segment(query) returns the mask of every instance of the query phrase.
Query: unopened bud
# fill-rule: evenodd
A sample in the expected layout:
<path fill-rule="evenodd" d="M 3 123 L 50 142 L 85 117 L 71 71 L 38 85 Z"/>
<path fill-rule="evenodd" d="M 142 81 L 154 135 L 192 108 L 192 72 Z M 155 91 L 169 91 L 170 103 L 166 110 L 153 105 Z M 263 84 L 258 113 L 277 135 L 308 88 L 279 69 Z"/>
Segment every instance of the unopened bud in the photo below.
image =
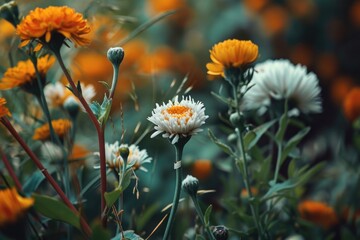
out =
<path fill-rule="evenodd" d="M 182 181 L 182 188 L 191 196 L 196 196 L 199 187 L 199 183 L 198 179 L 190 175 L 186 175 L 188 176 Z"/>
<path fill-rule="evenodd" d="M 215 226 L 212 228 L 212 232 L 216 240 L 227 240 L 228 238 L 228 230 L 225 226 L 221 225 L 217 226 Z"/>
<path fill-rule="evenodd" d="M 113 65 L 118 67 L 122 61 L 124 57 L 124 52 L 123 48 L 119 47 L 113 47 L 115 48 L 110 48 L 107 53 L 107 57 L 111 62 Z"/>
<path fill-rule="evenodd" d="M 119 150 L 120 155 L 124 161 L 127 161 L 127 159 L 130 153 L 130 151 L 128 147 L 120 147 Z"/>

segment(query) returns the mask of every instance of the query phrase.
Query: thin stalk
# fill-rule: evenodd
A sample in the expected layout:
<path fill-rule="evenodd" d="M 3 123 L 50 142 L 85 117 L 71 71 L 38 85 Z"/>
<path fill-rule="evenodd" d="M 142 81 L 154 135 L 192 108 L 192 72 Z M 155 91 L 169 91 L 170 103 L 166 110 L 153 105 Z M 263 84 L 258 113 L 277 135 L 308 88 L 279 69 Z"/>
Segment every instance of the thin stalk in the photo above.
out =
<path fill-rule="evenodd" d="M 75 207 L 72 204 L 60 187 L 54 179 L 48 172 L 46 168 L 43 166 L 41 162 L 34 153 L 28 146 L 22 138 L 13 127 L 9 120 L 5 117 L 2 117 L 0 120 L 3 124 L 22 147 L 27 154 L 44 176 L 58 194 L 62 200 L 74 213 L 80 217 L 80 222 L 83 228 L 84 232 L 87 236 L 90 236 L 92 231 L 90 227 L 82 217 Z"/>
<path fill-rule="evenodd" d="M 216 240 L 212 233 L 211 232 L 209 227 L 205 222 L 204 216 L 199 204 L 198 199 L 196 195 L 192 195 L 191 197 L 193 201 L 194 205 L 198 215 L 199 215 L 201 221 L 204 227 L 207 234 L 211 240 Z"/>
<path fill-rule="evenodd" d="M 106 227 L 106 215 L 105 217 L 104 212 L 106 205 L 104 195 L 106 191 L 106 168 L 105 149 L 105 145 L 104 126 L 101 126 L 96 117 L 90 108 L 88 104 L 81 94 L 78 90 L 75 84 L 64 63 L 59 50 L 53 50 L 53 52 L 58 61 L 60 66 L 66 77 L 74 93 L 77 97 L 83 106 L 91 121 L 95 127 L 97 132 L 98 137 L 100 164 L 100 173 L 101 179 L 100 177 L 101 185 L 101 215 L 102 223 L 103 227 Z"/>
<path fill-rule="evenodd" d="M 117 83 L 119 71 L 119 66 L 115 66 L 113 63 L 113 74 L 114 72 L 113 76 L 112 85 L 110 91 L 109 98 L 112 99 L 113 99 L 114 96 Z"/>
<path fill-rule="evenodd" d="M 280 169 L 281 162 L 282 156 L 282 143 L 280 142 L 276 145 L 278 145 L 278 148 L 277 157 L 275 171 L 273 180 L 273 184 L 276 184 L 278 177 Z"/>
<path fill-rule="evenodd" d="M 182 171 L 181 166 L 175 170 L 176 172 L 176 180 L 175 191 L 171 210 L 170 214 L 165 231 L 163 238 L 163 240 L 167 240 L 169 237 L 171 229 L 172 228 L 179 201 L 181 190 L 182 175 Z M 182 159 L 183 149 L 184 145 L 182 144 L 175 144 L 174 146 L 176 150 L 176 159 L 175 163 L 176 163 Z"/>
<path fill-rule="evenodd" d="M 22 191 L 22 186 L 19 180 L 16 175 L 14 170 L 5 154 L 0 150 L 5 167 L 7 170 L 10 176 L 13 180 L 16 187 L 18 191 Z"/>

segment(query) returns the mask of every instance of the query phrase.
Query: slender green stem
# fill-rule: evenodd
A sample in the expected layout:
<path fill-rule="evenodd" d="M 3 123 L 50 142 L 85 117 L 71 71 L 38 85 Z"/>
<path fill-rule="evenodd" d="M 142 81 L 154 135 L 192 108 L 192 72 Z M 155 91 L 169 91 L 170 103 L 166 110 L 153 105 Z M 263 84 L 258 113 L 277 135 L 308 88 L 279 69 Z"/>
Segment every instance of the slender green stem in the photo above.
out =
<path fill-rule="evenodd" d="M 175 216 L 177 209 L 181 192 L 182 175 L 182 171 L 181 166 L 175 169 L 176 173 L 176 180 L 175 191 L 171 210 L 169 218 L 167 224 L 165 232 L 163 238 L 163 240 L 167 240 L 169 238 L 170 232 L 174 222 Z M 175 144 L 174 146 L 176 150 L 176 159 L 175 164 L 180 161 L 181 162 L 184 144 Z"/>
<path fill-rule="evenodd" d="M 63 71 L 74 93 L 80 101 L 89 117 L 96 129 L 98 137 L 99 150 L 100 160 L 100 176 L 101 176 L 100 180 L 101 184 L 100 183 L 101 189 L 101 215 L 102 223 L 103 227 L 106 227 L 106 216 L 104 212 L 106 205 L 104 195 L 106 191 L 106 170 L 105 147 L 105 143 L 104 128 L 105 124 L 101 126 L 96 117 L 90 108 L 88 104 L 81 94 L 78 90 L 71 76 L 66 68 L 62 58 L 59 50 L 53 50 L 53 52 L 59 63 L 59 64 Z"/>
<path fill-rule="evenodd" d="M 110 91 L 109 97 L 111 100 L 114 96 L 117 83 L 119 72 L 119 66 L 115 66 L 113 63 L 113 76 L 112 85 Z"/>
<path fill-rule="evenodd" d="M 280 142 L 276 145 L 278 145 L 278 148 L 277 157 L 275 171 L 273 180 L 273 184 L 276 184 L 278 177 L 280 169 L 282 158 L 282 143 Z"/>
<path fill-rule="evenodd" d="M 191 195 L 191 197 L 193 201 L 195 208 L 204 227 L 206 232 L 207 232 L 208 236 L 211 240 L 216 240 L 211 231 L 210 230 L 209 226 L 205 223 L 205 219 L 202 211 L 199 204 L 198 199 L 196 195 Z"/>

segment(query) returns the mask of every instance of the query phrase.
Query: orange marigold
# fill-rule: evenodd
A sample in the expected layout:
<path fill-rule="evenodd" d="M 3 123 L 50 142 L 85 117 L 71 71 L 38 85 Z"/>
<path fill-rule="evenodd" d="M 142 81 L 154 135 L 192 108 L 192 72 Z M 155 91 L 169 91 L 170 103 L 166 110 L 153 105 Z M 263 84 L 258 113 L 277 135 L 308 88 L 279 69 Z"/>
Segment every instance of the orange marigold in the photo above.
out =
<path fill-rule="evenodd" d="M 200 180 L 202 180 L 206 179 L 211 175 L 212 169 L 213 168 L 211 160 L 203 159 L 199 159 L 194 162 L 191 167 L 191 173 L 192 175 Z"/>
<path fill-rule="evenodd" d="M 19 61 L 17 66 L 10 68 L 4 73 L 3 77 L 0 81 L 0 90 L 6 90 L 18 87 L 24 87 L 25 90 L 31 91 L 37 83 L 36 80 L 36 75 L 34 66 L 30 59 L 26 61 Z M 43 84 L 46 82 L 46 74 L 50 67 L 54 64 L 55 60 L 54 56 L 47 55 L 38 59 L 37 60 L 37 67 L 41 77 Z"/>
<path fill-rule="evenodd" d="M 0 118 L 1 118 L 7 115 L 7 116 L 11 116 L 11 114 L 7 107 L 5 106 L 6 102 L 6 99 L 1 97 L 0 98 Z"/>
<path fill-rule="evenodd" d="M 32 198 L 25 198 L 19 195 L 16 189 L 12 188 L 13 189 L 8 189 L 0 190 L 0 226 L 3 226 L 9 223 L 13 223 L 14 222 L 25 213 L 26 210 L 31 207 L 34 203 L 34 199 Z"/>
<path fill-rule="evenodd" d="M 56 134 L 61 138 L 63 138 L 68 131 L 70 130 L 71 126 L 71 121 L 66 119 L 58 119 L 56 120 L 52 120 L 52 125 Z M 33 137 L 34 140 L 41 140 L 46 141 L 44 140 L 49 140 L 51 135 L 50 136 L 50 131 L 48 123 L 47 123 L 36 129 L 34 134 Z"/>
<path fill-rule="evenodd" d="M 349 121 L 353 121 L 360 117 L 360 87 L 355 87 L 347 94 L 343 103 L 343 110 L 346 117 Z"/>
<path fill-rule="evenodd" d="M 27 45 L 31 40 L 38 39 L 42 42 L 49 43 L 52 39 L 52 37 L 62 36 L 61 43 L 66 38 L 70 40 L 77 46 L 82 46 L 89 45 L 91 41 L 88 34 L 91 30 L 87 22 L 87 20 L 83 19 L 83 15 L 77 12 L 72 8 L 65 6 L 50 6 L 46 8 L 37 8 L 29 13 L 21 22 L 17 27 L 17 33 L 22 40 L 21 47 Z"/>
<path fill-rule="evenodd" d="M 207 63 L 206 66 L 208 70 L 207 73 L 210 75 L 216 75 L 214 76 L 220 75 L 224 76 L 225 69 L 230 68 L 239 68 L 248 64 L 252 63 L 257 59 L 258 55 L 258 46 L 250 41 L 246 41 L 234 39 L 226 40 L 215 45 L 213 47 L 210 51 L 210 57 L 212 61 L 211 63 Z"/>
<path fill-rule="evenodd" d="M 337 216 L 333 208 L 332 208 L 325 203 L 316 201 L 307 200 L 302 202 L 298 205 L 298 210 L 302 218 L 309 221 L 319 225 L 325 229 L 327 229 L 336 224 L 337 224 L 338 220 Z"/>

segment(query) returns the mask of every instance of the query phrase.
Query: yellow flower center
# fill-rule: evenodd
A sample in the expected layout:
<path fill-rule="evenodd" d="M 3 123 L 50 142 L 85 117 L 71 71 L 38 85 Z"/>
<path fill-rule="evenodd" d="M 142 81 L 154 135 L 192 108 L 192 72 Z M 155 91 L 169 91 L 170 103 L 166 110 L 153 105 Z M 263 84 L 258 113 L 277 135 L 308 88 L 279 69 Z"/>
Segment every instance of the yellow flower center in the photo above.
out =
<path fill-rule="evenodd" d="M 166 112 L 170 114 L 174 117 L 178 118 L 182 118 L 186 116 L 191 110 L 189 107 L 183 106 L 177 105 L 179 106 L 171 106 L 170 108 L 166 109 Z"/>

